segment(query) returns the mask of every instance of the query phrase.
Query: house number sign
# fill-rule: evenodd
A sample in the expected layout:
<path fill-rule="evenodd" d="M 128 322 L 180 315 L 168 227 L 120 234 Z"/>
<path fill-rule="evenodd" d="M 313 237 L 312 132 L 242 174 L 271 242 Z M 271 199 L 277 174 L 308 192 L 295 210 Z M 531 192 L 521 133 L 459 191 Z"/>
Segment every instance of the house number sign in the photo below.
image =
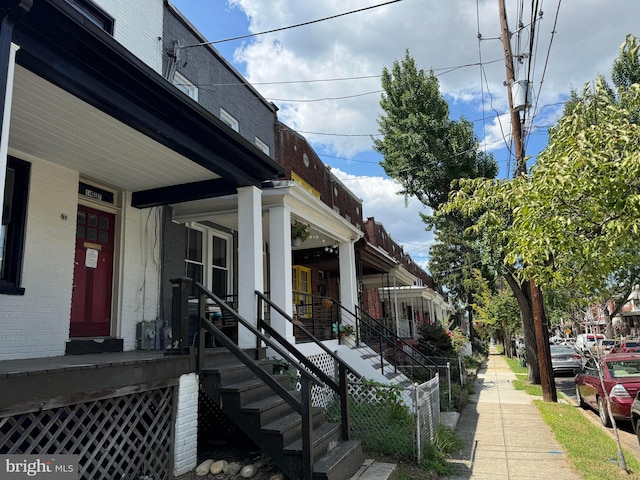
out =
<path fill-rule="evenodd" d="M 111 204 L 114 204 L 114 196 L 113 192 L 90 185 L 83 182 L 79 182 L 79 194 L 86 197 L 99 201 Z"/>

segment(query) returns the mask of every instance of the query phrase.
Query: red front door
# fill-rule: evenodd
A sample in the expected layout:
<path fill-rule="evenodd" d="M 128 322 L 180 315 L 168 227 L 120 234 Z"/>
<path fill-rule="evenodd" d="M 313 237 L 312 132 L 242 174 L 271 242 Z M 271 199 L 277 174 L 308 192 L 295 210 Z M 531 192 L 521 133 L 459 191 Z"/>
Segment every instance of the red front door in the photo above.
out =
<path fill-rule="evenodd" d="M 114 225 L 115 215 L 84 206 L 78 205 L 73 290 L 71 312 L 70 337 L 109 336 L 111 332 L 111 310 L 113 271 L 114 235 Z"/>

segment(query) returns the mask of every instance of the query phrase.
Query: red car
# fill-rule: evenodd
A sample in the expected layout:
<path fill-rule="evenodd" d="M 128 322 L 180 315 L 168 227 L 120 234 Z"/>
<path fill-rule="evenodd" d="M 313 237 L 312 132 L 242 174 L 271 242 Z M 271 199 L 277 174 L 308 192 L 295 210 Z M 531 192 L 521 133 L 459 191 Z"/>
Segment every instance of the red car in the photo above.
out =
<path fill-rule="evenodd" d="M 616 346 L 611 349 L 611 353 L 623 353 L 640 352 L 640 341 L 636 340 L 622 340 L 620 344 Z"/>
<path fill-rule="evenodd" d="M 597 411 L 603 425 L 610 427 L 612 422 L 607 410 L 605 395 L 609 397 L 613 417 L 617 420 L 631 420 L 630 408 L 640 388 L 640 353 L 619 353 L 605 356 L 600 362 L 604 384 L 604 391 L 598 373 L 597 358 L 589 358 L 581 372 L 576 375 L 574 379 L 577 401 L 582 408 L 591 407 Z"/>

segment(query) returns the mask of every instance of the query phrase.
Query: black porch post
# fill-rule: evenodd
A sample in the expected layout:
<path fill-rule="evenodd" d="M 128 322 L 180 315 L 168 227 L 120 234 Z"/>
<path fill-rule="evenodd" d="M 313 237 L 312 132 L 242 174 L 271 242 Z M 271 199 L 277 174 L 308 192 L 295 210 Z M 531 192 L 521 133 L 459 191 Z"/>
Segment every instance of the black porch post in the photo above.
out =
<path fill-rule="evenodd" d="M 189 344 L 188 339 L 189 318 L 188 303 L 189 293 L 191 289 L 192 278 L 182 277 L 184 278 L 171 279 L 172 287 L 172 335 L 171 346 L 167 349 L 167 353 L 178 354 L 188 353 Z"/>

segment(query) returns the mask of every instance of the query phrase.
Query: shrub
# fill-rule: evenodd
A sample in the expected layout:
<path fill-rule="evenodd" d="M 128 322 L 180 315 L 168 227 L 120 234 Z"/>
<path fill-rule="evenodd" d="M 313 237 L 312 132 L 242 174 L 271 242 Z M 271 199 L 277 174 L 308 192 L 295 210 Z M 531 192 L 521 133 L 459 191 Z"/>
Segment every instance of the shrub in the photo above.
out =
<path fill-rule="evenodd" d="M 425 354 L 430 355 L 435 354 L 438 356 L 447 356 L 453 353 L 451 338 L 445 329 L 440 324 L 424 323 L 420 326 L 420 332 L 419 347 Z"/>

